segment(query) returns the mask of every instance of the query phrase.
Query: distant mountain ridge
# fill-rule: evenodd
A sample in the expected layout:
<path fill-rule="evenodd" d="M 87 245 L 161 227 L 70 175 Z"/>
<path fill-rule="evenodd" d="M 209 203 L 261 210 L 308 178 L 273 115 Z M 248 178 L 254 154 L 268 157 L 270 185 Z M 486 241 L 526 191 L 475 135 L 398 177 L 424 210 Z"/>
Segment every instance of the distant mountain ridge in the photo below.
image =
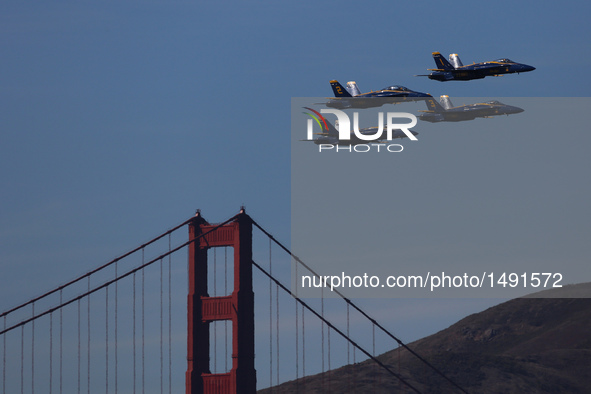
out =
<path fill-rule="evenodd" d="M 470 393 L 591 393 L 591 298 L 540 298 L 538 293 L 524 298 L 514 299 L 465 318 L 446 329 L 428 337 L 412 342 L 409 346 Z M 365 361 L 325 373 L 324 378 L 319 374 L 295 381 L 285 383 L 273 389 L 273 393 L 394 393 L 408 393 L 413 392 L 390 375 L 375 367 L 373 362 Z M 462 393 L 460 391 L 405 350 L 392 350 L 377 357 L 423 393 Z M 550 291 L 542 296 L 563 297 L 572 294 L 591 296 L 591 282 Z"/>

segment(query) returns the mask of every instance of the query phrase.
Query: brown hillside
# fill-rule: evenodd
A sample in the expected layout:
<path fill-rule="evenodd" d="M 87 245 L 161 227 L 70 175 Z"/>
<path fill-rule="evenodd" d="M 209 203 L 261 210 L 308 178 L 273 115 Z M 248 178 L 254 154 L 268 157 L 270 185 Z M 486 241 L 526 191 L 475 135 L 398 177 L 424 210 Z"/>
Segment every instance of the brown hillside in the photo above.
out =
<path fill-rule="evenodd" d="M 435 334 L 412 343 L 409 346 L 470 393 L 591 393 L 591 298 L 519 298 L 501 304 L 465 318 L 448 328 Z M 297 382 L 288 382 L 273 389 L 273 393 L 349 393 L 390 393 L 395 392 L 408 393 L 413 391 L 403 386 L 397 379 L 377 368 L 373 362 L 366 361 L 325 373 L 324 379 L 319 375 L 311 376 Z M 379 359 L 423 393 L 450 393 L 461 392 L 405 350 L 394 350 L 380 355 Z M 580 293 L 591 294 L 591 284 L 583 284 L 567 288 Z M 566 295 L 562 290 L 549 294 L 558 297 Z"/>

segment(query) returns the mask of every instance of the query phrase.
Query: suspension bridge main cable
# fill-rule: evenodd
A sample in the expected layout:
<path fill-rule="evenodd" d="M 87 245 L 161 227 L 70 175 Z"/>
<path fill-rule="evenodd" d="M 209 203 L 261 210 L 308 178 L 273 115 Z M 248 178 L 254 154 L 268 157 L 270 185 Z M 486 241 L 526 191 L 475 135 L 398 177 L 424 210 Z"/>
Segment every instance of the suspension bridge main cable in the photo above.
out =
<path fill-rule="evenodd" d="M 371 317 L 348 298 L 343 295 L 342 293 L 335 289 L 334 292 L 339 295 L 342 299 L 365 317 L 372 323 L 401 346 L 442 377 L 459 390 L 465 394 L 469 394 L 467 391 L 437 368 L 409 347 L 378 322 Z M 307 265 L 272 235 L 251 218 L 252 223 L 268 237 L 299 263 L 314 275 L 320 277 L 314 270 Z"/>
<path fill-rule="evenodd" d="M 194 218 L 194 216 L 162 234 L 148 241 L 134 249 L 108 262 L 103 265 L 80 276 L 58 287 L 15 307 L 0 314 L 1 318 L 15 311 L 25 307 L 50 295 L 62 290 L 67 287 L 82 280 L 83 279 L 92 275 L 133 254 L 151 244 L 168 235 L 191 222 Z M 223 223 L 225 224 L 236 217 L 235 216 Z"/>
<path fill-rule="evenodd" d="M 114 283 L 135 273 L 172 254 L 197 241 L 226 224 L 236 219 L 239 214 L 237 214 L 223 222 L 215 225 L 209 230 L 155 258 L 123 274 L 81 294 L 33 316 L 0 331 L 0 336 L 16 328 L 21 327 L 34 320 L 51 313 L 77 301 L 78 301 Z M 58 291 L 61 287 L 49 292 L 52 293 Z M 35 301 L 31 300 L 25 304 L 28 305 Z M 18 307 L 11 310 L 14 310 L 20 309 Z M 190 222 L 192 219 L 185 222 L 186 223 Z M 11 311 L 1 315 L 3 316 Z"/>
<path fill-rule="evenodd" d="M 4 324 L 0 336 L 18 327 L 24 327 L 28 322 L 33 322 L 32 334 L 33 338 L 32 353 L 34 350 L 34 321 L 39 318 L 60 309 L 60 317 L 59 382 L 59 392 L 62 393 L 63 383 L 63 315 L 62 308 L 87 296 L 111 284 L 116 282 L 124 276 L 118 277 L 102 286 L 87 292 L 64 303 L 63 300 L 63 290 L 68 287 L 86 278 L 90 279 L 92 275 L 143 249 L 147 246 L 172 233 L 191 222 L 195 218 L 193 217 L 183 222 L 160 235 L 144 243 L 138 247 L 110 261 L 105 264 L 74 279 L 26 302 L 0 313 L 0 318 L 4 318 Z M 59 303 L 57 307 L 51 308 L 42 313 L 35 315 L 34 312 L 32 317 L 10 327 L 6 327 L 6 319 L 8 315 L 29 305 L 33 305 L 33 311 L 36 302 L 45 298 L 59 291 Z M 31 374 L 34 378 L 35 370 L 35 362 L 33 353 L 31 363 Z M 177 249 L 168 251 L 172 254 L 179 249 L 195 241 L 199 237 L 186 243 Z M 116 364 L 115 391 L 117 393 L 117 349 L 115 355 Z M 80 359 L 78 365 L 78 392 L 80 392 Z M 4 366 L 2 379 L 3 393 L 5 386 L 5 367 Z M 31 390 L 34 394 L 35 385 L 33 378 Z M 88 366 L 88 382 L 90 385 L 90 369 Z M 88 341 L 90 341 L 90 328 L 88 328 Z M 236 215 L 223 223 L 224 224 L 234 219 Z M 3 365 L 5 365 L 5 351 L 3 357 Z M 77 350 L 80 352 L 80 345 Z M 114 339 L 117 340 L 117 334 Z M 4 344 L 6 339 L 4 335 Z"/>
<path fill-rule="evenodd" d="M 341 331 L 312 308 L 300 298 L 293 298 L 320 319 L 321 319 L 323 323 L 327 325 L 329 329 L 331 328 L 346 340 L 352 345 L 357 348 L 379 365 L 389 373 L 415 392 L 418 393 L 422 393 L 416 388 L 399 375 L 393 371 L 387 366 L 358 344 Z M 272 276 L 253 260 L 252 264 L 273 281 L 282 289 L 289 294 L 292 292 L 280 282 Z"/>

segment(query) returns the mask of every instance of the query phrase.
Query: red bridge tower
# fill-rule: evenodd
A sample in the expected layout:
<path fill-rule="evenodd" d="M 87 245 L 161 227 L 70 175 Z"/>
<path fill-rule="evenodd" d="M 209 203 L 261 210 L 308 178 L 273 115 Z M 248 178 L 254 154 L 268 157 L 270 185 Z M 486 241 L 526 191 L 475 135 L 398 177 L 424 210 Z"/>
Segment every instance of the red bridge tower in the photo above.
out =
<path fill-rule="evenodd" d="M 188 350 L 187 354 L 188 366 L 186 374 L 186 394 L 235 393 L 256 393 L 256 373 L 254 363 L 254 295 L 252 285 L 252 221 L 242 208 L 238 216 L 231 222 L 221 226 L 211 225 L 204 220 L 198 211 L 194 219 L 189 225 L 189 240 L 194 239 L 204 234 L 200 239 L 190 244 L 189 249 L 188 337 Z M 208 291 L 207 252 L 209 247 L 231 246 L 234 250 L 234 288 L 231 295 L 219 297 L 209 297 Z M 232 368 L 228 373 L 212 374 L 209 367 L 210 351 L 210 342 L 209 323 L 218 320 L 232 320 Z"/>

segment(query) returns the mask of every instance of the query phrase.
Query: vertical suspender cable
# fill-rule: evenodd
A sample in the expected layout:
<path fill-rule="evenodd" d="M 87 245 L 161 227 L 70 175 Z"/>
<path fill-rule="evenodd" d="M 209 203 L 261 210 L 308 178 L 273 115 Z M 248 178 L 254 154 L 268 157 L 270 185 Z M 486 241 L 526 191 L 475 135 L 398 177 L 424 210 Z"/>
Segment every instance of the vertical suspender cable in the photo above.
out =
<path fill-rule="evenodd" d="M 298 264 L 297 260 L 294 269 L 295 267 L 295 276 L 294 274 L 295 282 L 295 286 L 294 284 L 295 292 L 295 296 L 296 300 L 294 300 L 296 307 L 296 392 L 299 392 L 299 383 L 297 375 L 298 375 L 299 369 L 299 361 L 298 354 L 297 354 L 299 350 L 297 340 L 298 342 L 297 330 L 298 332 L 298 321 L 297 323 L 298 315 L 298 305 L 297 301 L 298 293 Z M 304 374 L 303 377 L 305 376 Z"/>
<path fill-rule="evenodd" d="M 347 337 L 350 338 L 350 311 L 349 304 L 346 304 L 346 321 Z M 352 390 L 351 383 L 351 373 L 353 373 L 353 368 L 349 368 L 349 374 L 347 374 L 348 387 Z M 347 365 L 350 366 L 350 344 L 351 343 L 347 342 Z"/>
<path fill-rule="evenodd" d="M 295 321 L 296 335 L 295 342 L 296 356 L 295 360 L 296 370 L 296 393 L 300 392 L 299 391 L 299 380 L 298 382 L 299 376 L 299 325 L 298 316 L 299 314 L 298 309 L 298 305 L 297 300 L 294 300 L 295 308 Z"/>
<path fill-rule="evenodd" d="M 328 365 L 327 373 L 328 381 L 328 390 L 330 393 L 331 389 L 331 378 L 330 380 L 331 372 L 331 347 L 330 332 L 331 328 L 327 326 L 327 345 L 328 355 L 327 353 Z"/>
<path fill-rule="evenodd" d="M 273 303 L 272 302 L 273 295 L 272 288 L 272 281 L 269 277 L 269 349 L 270 347 L 269 354 L 269 363 L 270 367 L 269 372 L 269 383 L 271 394 L 273 391 L 273 341 L 273 334 L 272 313 L 273 315 L 272 307 Z M 272 277 L 272 266 L 270 258 L 269 260 L 269 273 Z M 270 241 L 269 239 L 269 245 L 271 245 Z"/>
<path fill-rule="evenodd" d="M 105 334 L 105 353 L 106 357 L 105 358 L 106 362 L 105 385 L 105 393 L 108 394 L 109 392 L 109 315 L 108 311 L 109 301 L 109 288 L 108 285 L 105 289 Z"/>
<path fill-rule="evenodd" d="M 63 308 L 60 308 L 60 324 L 59 322 L 60 328 L 60 340 L 59 361 L 59 393 L 62 394 L 63 384 Z M 63 296 L 63 291 L 64 290 L 60 289 L 60 304 L 62 304 Z"/>
<path fill-rule="evenodd" d="M 279 299 L 278 288 L 277 286 L 276 301 L 276 384 L 279 385 L 279 372 L 280 368 L 279 351 Z"/>
<path fill-rule="evenodd" d="M 50 313 L 50 319 L 49 340 L 49 389 L 49 393 L 52 394 L 53 378 L 53 366 L 52 362 L 53 348 L 53 313 Z"/>
<path fill-rule="evenodd" d="M 346 306 L 346 310 L 347 328 L 347 337 L 350 337 L 350 311 L 349 304 L 347 304 Z M 351 364 L 350 363 L 350 343 L 348 343 L 347 346 L 347 365 Z"/>
<path fill-rule="evenodd" d="M 356 363 L 356 347 L 353 346 L 353 365 L 357 364 Z M 357 375 L 356 371 L 353 375 L 353 387 L 356 387 L 357 381 Z"/>
<path fill-rule="evenodd" d="M 277 375 L 276 384 L 279 385 L 279 372 L 280 368 L 279 351 L 280 353 L 279 344 L 279 291 L 279 287 L 280 286 L 276 285 L 276 373 Z M 271 241 L 269 238 L 269 253 L 270 265 L 271 263 Z"/>
<path fill-rule="evenodd" d="M 133 337 L 132 341 L 133 353 L 133 393 L 136 394 L 136 271 L 133 274 L 133 298 L 132 309 L 133 331 Z"/>
<path fill-rule="evenodd" d="M 401 348 L 399 343 L 398 346 L 398 350 L 397 348 L 398 358 L 398 374 L 401 375 L 401 363 L 400 354 L 400 350 Z M 398 381 L 398 386 L 400 389 L 400 381 Z"/>
<path fill-rule="evenodd" d="M 115 293 L 114 326 L 115 324 L 114 331 L 114 346 L 115 344 L 114 355 L 115 362 L 114 371 L 115 375 L 114 377 L 115 393 L 117 394 L 118 390 L 118 280 L 115 283 Z M 116 261 L 115 266 L 115 276 L 117 280 L 118 278 L 118 264 Z"/>
<path fill-rule="evenodd" d="M 372 323 L 372 354 L 375 358 L 376 353 L 375 350 L 375 324 Z M 374 363 L 374 370 L 376 370 L 376 375 L 378 371 L 378 367 L 377 363 Z M 373 381 L 374 385 L 374 391 L 377 387 L 376 388 L 377 379 L 374 379 Z"/>
<path fill-rule="evenodd" d="M 142 377 L 142 393 L 146 392 L 145 391 L 145 269 L 140 270 L 142 274 L 141 281 L 142 279 L 141 286 L 141 316 L 142 314 L 141 323 L 141 332 L 142 338 L 141 351 Z M 144 264 L 144 249 L 142 249 L 142 264 Z"/>
<path fill-rule="evenodd" d="M 87 334 L 88 332 L 87 339 L 87 393 L 90 393 L 90 381 L 91 377 L 90 360 L 90 356 L 91 352 L 90 348 L 91 340 L 91 334 L 90 301 L 90 295 L 88 295 L 87 300 L 87 329 L 88 327 Z M 88 291 L 90 291 L 90 275 L 88 278 Z"/>
<path fill-rule="evenodd" d="M 91 333 L 90 300 L 90 295 L 88 295 L 87 300 L 87 357 L 87 393 L 90 393 L 90 382 L 91 378 L 90 359 L 91 349 L 90 351 L 91 339 Z M 90 275 L 88 278 L 88 291 L 90 291 Z"/>
<path fill-rule="evenodd" d="M 32 323 L 32 335 L 31 356 L 31 393 L 34 394 L 35 371 L 34 367 L 35 363 L 34 364 L 35 358 L 35 320 L 33 320 Z M 32 306 L 32 315 L 34 318 L 35 314 L 35 304 L 33 301 Z"/>
<path fill-rule="evenodd" d="M 298 266 L 299 264 L 296 260 L 295 265 L 295 276 L 294 274 L 295 280 L 295 295 L 296 301 L 295 299 L 296 309 L 296 320 L 297 320 L 298 312 L 297 314 L 298 306 L 297 298 L 298 296 Z M 299 393 L 299 383 L 296 387 L 296 389 Z M 303 373 L 302 376 L 303 379 L 305 378 L 305 373 Z M 296 356 L 296 362 L 298 361 L 297 354 Z M 299 365 L 296 365 L 296 368 L 299 369 Z M 297 321 L 296 322 L 296 329 L 297 327 Z M 302 320 L 303 318 L 303 312 L 302 314 Z M 296 333 L 296 337 L 297 339 L 297 335 Z M 296 344 L 296 348 L 297 350 L 297 346 Z M 303 343 L 303 338 L 302 341 Z"/>
<path fill-rule="evenodd" d="M 378 371 L 379 372 L 377 376 L 377 380 L 378 386 L 379 388 L 382 384 L 382 372 L 379 368 Z M 380 352 L 380 349 L 378 349 L 378 352 Z"/>
<path fill-rule="evenodd" d="M 170 233 L 168 238 L 169 246 L 169 252 L 168 259 L 169 257 L 168 272 L 168 350 L 169 372 L 169 394 L 172 394 L 172 361 L 171 357 L 172 353 L 172 349 L 171 345 L 172 341 L 171 337 L 172 337 L 171 331 L 172 323 L 172 316 L 171 307 L 172 303 L 171 298 L 171 272 L 172 274 L 171 263 L 172 265 L 170 250 L 171 252 L 171 235 Z"/>
<path fill-rule="evenodd" d="M 163 393 L 163 368 L 164 364 L 163 357 L 164 359 L 163 352 L 163 261 L 161 258 L 160 263 L 160 393 Z"/>
<path fill-rule="evenodd" d="M 306 362 L 305 355 L 305 309 L 303 305 L 302 306 L 302 376 L 305 382 L 306 373 L 305 368 L 305 360 Z M 304 386 L 304 390 L 305 392 L 305 388 Z"/>
<path fill-rule="evenodd" d="M 81 301 L 79 298 L 77 302 L 78 322 L 78 349 L 77 372 L 77 389 L 78 394 L 80 394 L 81 390 L 81 305 Z"/>
<path fill-rule="evenodd" d="M 322 349 L 321 353 L 322 359 L 322 365 L 321 386 L 323 392 L 324 390 L 324 377 L 325 367 L 324 346 L 324 320 L 321 321 L 321 345 Z M 324 301 L 323 288 L 321 288 L 321 313 L 322 319 L 324 319 Z"/>
<path fill-rule="evenodd" d="M 25 325 L 21 326 L 21 379 L 20 386 L 21 390 L 21 394 L 25 393 L 24 392 L 24 326 Z"/>
<path fill-rule="evenodd" d="M 3 378 L 2 383 L 3 391 L 2 389 L 3 394 L 6 393 L 5 386 L 6 388 L 6 352 L 7 354 L 6 347 L 6 334 L 7 333 L 3 334 Z M 4 319 L 3 329 L 6 330 L 6 316 L 5 314 Z"/>

